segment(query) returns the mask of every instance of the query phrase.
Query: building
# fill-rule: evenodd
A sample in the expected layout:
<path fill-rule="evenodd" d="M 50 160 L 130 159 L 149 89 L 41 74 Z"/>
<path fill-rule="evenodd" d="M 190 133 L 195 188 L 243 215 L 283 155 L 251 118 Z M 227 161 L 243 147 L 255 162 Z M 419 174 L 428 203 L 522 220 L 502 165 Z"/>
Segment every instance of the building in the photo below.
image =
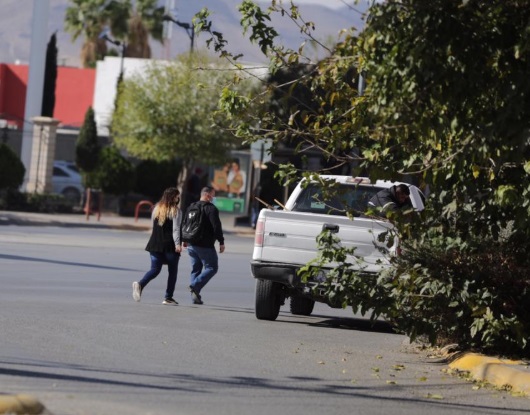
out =
<path fill-rule="evenodd" d="M 96 70 L 67 67 L 58 67 L 56 90 L 56 99 L 54 117 L 60 121 L 58 136 L 58 144 L 56 148 L 56 159 L 72 160 L 75 150 L 75 141 L 77 137 L 77 132 L 83 123 L 86 111 L 93 103 L 95 86 Z M 3 120 L 3 131 L 0 135 L 0 139 L 6 140 L 7 144 L 13 148 L 18 155 L 21 151 L 23 123 L 32 121 L 24 120 L 25 106 L 29 69 L 28 65 L 6 64 L 0 64 L 0 120 Z"/>

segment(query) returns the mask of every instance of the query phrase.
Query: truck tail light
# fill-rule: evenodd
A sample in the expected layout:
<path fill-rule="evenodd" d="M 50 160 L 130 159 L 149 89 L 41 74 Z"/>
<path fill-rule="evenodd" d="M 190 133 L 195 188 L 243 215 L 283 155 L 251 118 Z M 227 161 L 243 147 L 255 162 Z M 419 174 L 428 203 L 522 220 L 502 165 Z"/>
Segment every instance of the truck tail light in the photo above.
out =
<path fill-rule="evenodd" d="M 255 237 L 255 246 L 259 247 L 263 247 L 264 233 L 264 220 L 258 220 L 256 224 Z"/>

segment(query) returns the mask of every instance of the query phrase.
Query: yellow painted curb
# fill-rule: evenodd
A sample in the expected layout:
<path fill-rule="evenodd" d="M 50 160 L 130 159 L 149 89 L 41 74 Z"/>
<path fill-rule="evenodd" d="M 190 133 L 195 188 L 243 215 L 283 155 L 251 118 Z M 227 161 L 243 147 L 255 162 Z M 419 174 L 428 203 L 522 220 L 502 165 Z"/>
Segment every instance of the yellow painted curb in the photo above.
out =
<path fill-rule="evenodd" d="M 457 359 L 448 365 L 450 368 L 469 372 L 475 379 L 487 382 L 499 387 L 510 386 L 513 391 L 530 394 L 530 368 L 528 364 L 522 361 L 517 361 L 484 356 L 478 354 L 470 353 Z"/>
<path fill-rule="evenodd" d="M 17 395 L 0 395 L 0 414 L 22 414 L 35 415 L 39 414 L 48 413 L 45 408 L 37 399 L 30 395 L 22 394 Z"/>

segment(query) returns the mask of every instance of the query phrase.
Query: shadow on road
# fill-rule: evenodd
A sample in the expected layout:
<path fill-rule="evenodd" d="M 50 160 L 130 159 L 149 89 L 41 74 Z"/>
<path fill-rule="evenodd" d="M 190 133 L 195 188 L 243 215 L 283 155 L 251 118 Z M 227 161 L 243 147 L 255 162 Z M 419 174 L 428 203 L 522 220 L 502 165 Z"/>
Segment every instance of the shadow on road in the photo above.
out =
<path fill-rule="evenodd" d="M 420 404 L 422 410 L 438 411 L 444 409 L 458 410 L 467 413 L 483 414 L 492 411 L 496 413 L 500 410 L 504 413 L 529 413 L 515 409 L 507 409 L 501 400 L 498 406 L 476 404 L 465 404 L 430 400 L 430 391 L 447 388 L 447 382 L 439 384 L 420 384 L 416 382 L 412 384 L 394 385 L 383 384 L 375 385 L 371 381 L 365 385 L 346 384 L 339 381 L 316 377 L 286 376 L 282 377 L 244 376 L 207 376 L 194 373 L 176 372 L 169 372 L 165 374 L 139 371 L 111 370 L 101 367 L 43 361 L 23 362 L 3 357 L 0 361 L 0 383 L 19 382 L 23 379 L 31 379 L 32 383 L 42 381 L 60 382 L 61 387 L 77 394 L 93 393 L 93 389 L 86 389 L 86 385 L 99 385 L 106 388 L 110 386 L 128 388 L 140 393 L 147 391 L 169 391 L 186 395 L 186 399 L 199 399 L 206 394 L 218 394 L 220 389 L 226 394 L 233 393 L 239 395 L 247 393 L 254 397 L 264 394 L 268 396 L 271 390 L 281 392 L 283 396 L 329 396 L 335 399 L 346 399 L 358 404 L 358 399 L 378 400 L 399 403 Z M 396 389 L 411 390 L 415 396 L 411 397 L 395 396 Z M 34 391 L 39 393 L 39 386 Z"/>
<path fill-rule="evenodd" d="M 310 316 L 297 316 L 286 312 L 280 314 L 277 320 L 270 323 L 277 324 L 285 323 L 290 324 L 301 324 L 315 327 L 348 330 L 374 332 L 377 333 L 386 333 L 397 334 L 390 323 L 382 320 L 371 321 L 367 318 L 350 317 L 332 317 L 325 315 L 314 314 Z M 255 319 L 257 324 L 264 321 L 257 320 L 254 315 L 254 309 L 241 307 L 231 307 L 207 306 L 220 312 L 231 312 L 242 313 L 251 315 Z"/>
<path fill-rule="evenodd" d="M 141 270 L 128 268 L 107 266 L 99 265 L 91 263 L 85 263 L 64 261 L 44 259 L 42 258 L 31 257 L 14 255 L 0 254 L 0 259 L 4 259 L 21 261 L 26 262 L 38 262 L 54 264 L 59 265 L 63 265 L 85 267 L 100 269 L 116 270 L 121 271 L 127 271 L 142 272 Z"/>

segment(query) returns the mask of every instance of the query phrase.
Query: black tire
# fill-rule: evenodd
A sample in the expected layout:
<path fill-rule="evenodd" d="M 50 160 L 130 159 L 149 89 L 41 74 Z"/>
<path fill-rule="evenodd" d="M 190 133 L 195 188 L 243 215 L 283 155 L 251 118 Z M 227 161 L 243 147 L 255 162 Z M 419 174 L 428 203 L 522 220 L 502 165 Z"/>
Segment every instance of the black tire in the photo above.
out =
<path fill-rule="evenodd" d="M 310 316 L 314 308 L 315 302 L 314 300 L 304 297 L 292 296 L 290 302 L 290 310 L 293 315 L 297 315 Z"/>
<path fill-rule="evenodd" d="M 257 319 L 274 321 L 278 316 L 282 302 L 282 288 L 280 284 L 267 280 L 256 279 L 255 298 L 255 314 Z"/>

